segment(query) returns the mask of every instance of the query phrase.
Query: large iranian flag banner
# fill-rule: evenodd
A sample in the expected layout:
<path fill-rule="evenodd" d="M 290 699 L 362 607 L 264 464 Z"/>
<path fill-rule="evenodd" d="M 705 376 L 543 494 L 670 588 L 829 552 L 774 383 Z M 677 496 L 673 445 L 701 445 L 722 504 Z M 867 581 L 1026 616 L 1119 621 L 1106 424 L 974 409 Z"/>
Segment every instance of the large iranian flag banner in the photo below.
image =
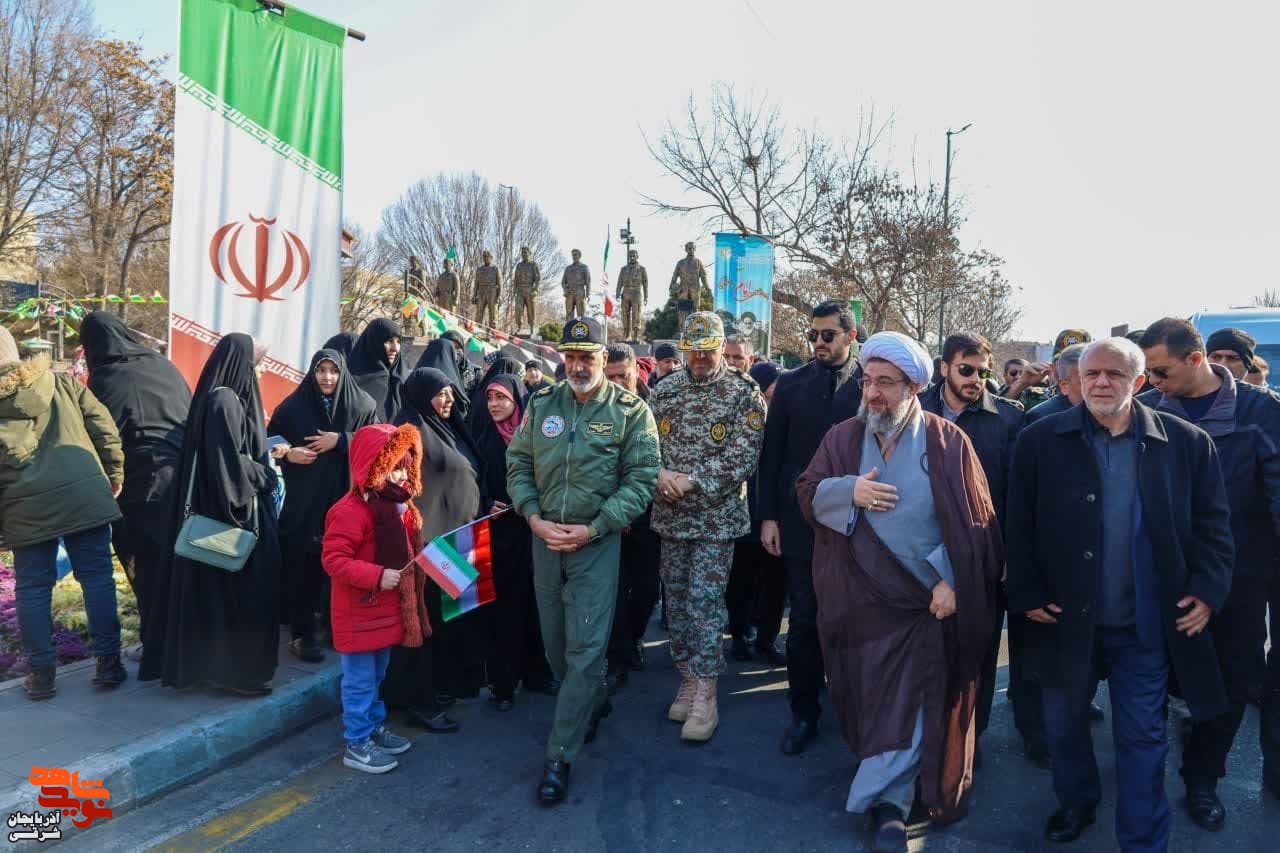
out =
<path fill-rule="evenodd" d="M 170 263 L 170 357 L 193 387 L 215 342 L 225 333 L 244 331 L 269 348 L 260 390 L 268 413 L 303 379 L 310 357 L 339 327 L 342 196 L 342 53 L 345 29 L 289 6 L 284 14 L 265 9 L 255 0 L 181 0 L 179 75 L 175 122 L 175 168 Z"/>

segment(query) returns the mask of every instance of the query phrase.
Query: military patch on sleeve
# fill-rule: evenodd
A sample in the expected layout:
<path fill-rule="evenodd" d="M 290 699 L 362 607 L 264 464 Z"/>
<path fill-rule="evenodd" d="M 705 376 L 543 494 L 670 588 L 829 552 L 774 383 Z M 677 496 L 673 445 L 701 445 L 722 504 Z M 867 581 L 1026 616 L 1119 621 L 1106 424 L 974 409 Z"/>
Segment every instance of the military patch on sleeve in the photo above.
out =
<path fill-rule="evenodd" d="M 747 424 L 750 429 L 754 431 L 759 431 L 763 428 L 764 422 L 763 418 L 760 412 L 756 411 L 750 411 L 747 416 Z"/>
<path fill-rule="evenodd" d="M 613 422 L 590 422 L 588 426 L 588 432 L 592 435 L 611 435 L 613 431 Z"/>
<path fill-rule="evenodd" d="M 565 428 L 565 421 L 560 415 L 550 415 L 543 421 L 541 429 L 542 434 L 548 438 L 555 438 L 561 435 Z"/>
<path fill-rule="evenodd" d="M 712 425 L 710 429 L 710 435 L 714 442 L 721 442 L 727 437 L 728 431 L 727 427 L 724 423 L 718 422 Z"/>
<path fill-rule="evenodd" d="M 658 427 L 660 434 L 667 435 L 671 432 L 672 425 L 670 419 L 664 416 L 660 421 Z"/>

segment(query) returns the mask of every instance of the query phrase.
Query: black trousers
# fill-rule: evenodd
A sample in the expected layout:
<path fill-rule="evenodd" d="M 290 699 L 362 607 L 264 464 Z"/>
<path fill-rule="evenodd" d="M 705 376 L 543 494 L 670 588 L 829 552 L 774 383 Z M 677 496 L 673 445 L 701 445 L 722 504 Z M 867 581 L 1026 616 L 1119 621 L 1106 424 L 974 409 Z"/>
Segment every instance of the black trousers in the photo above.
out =
<path fill-rule="evenodd" d="M 483 608 L 488 639 L 487 675 L 497 699 L 511 699 L 525 664 L 525 646 L 528 635 L 527 624 L 530 617 L 530 605 L 533 598 L 533 589 L 530 564 L 499 569 L 494 565 L 495 601 Z"/>
<path fill-rule="evenodd" d="M 1184 747 L 1181 774 L 1188 786 L 1213 786 L 1226 774 L 1226 759 L 1242 720 L 1256 666 L 1256 650 L 1265 632 L 1266 578 L 1238 572 L 1233 578 L 1231 590 L 1223 609 L 1213 616 L 1209 626 L 1216 651 L 1227 697 L 1228 710 L 1219 716 L 1192 724 L 1191 735 Z"/>
<path fill-rule="evenodd" d="M 825 681 L 824 668 L 816 621 L 817 604 L 812 575 L 812 560 L 785 558 L 790 609 L 789 626 L 787 641 L 789 700 L 794 718 L 815 721 L 821 716 L 819 694 Z"/>
<path fill-rule="evenodd" d="M 757 626 L 757 647 L 763 647 L 773 644 L 779 634 L 787 593 L 787 578 L 786 565 L 783 559 L 769 554 L 761 545 L 758 537 L 735 541 L 733 561 L 725 594 L 729 617 L 730 632 L 735 637 L 743 637 L 754 620 Z"/>
<path fill-rule="evenodd" d="M 1007 696 L 1013 710 L 1015 726 L 1024 739 L 1044 744 L 1045 734 L 1043 712 L 1039 685 L 1027 679 L 1024 673 L 1024 644 L 1026 617 L 1020 614 L 1008 613 L 1008 677 Z M 991 641 L 984 663 L 977 698 L 977 734 L 981 735 L 988 727 L 993 704 L 997 677 L 999 651 L 1007 610 L 1007 599 L 1004 589 L 998 588 Z"/>
<path fill-rule="evenodd" d="M 283 544 L 282 555 L 288 580 L 283 597 L 287 604 L 291 637 L 310 642 L 315 640 L 315 613 L 327 614 L 329 609 L 325 591 L 326 574 L 322 566 L 320 553 L 312 553 L 286 540 Z M 325 625 L 329 621 L 326 614 Z"/>
<path fill-rule="evenodd" d="M 1268 583 L 1268 602 L 1270 623 L 1271 648 L 1266 658 L 1261 720 L 1261 739 L 1264 779 L 1273 792 L 1280 792 L 1280 566 L 1273 567 L 1273 574 Z"/>
<path fill-rule="evenodd" d="M 617 597 L 607 656 L 610 666 L 616 669 L 628 659 L 636 642 L 643 638 L 659 596 L 659 569 L 661 541 L 657 533 L 648 528 L 632 528 L 631 532 L 622 534 Z"/>

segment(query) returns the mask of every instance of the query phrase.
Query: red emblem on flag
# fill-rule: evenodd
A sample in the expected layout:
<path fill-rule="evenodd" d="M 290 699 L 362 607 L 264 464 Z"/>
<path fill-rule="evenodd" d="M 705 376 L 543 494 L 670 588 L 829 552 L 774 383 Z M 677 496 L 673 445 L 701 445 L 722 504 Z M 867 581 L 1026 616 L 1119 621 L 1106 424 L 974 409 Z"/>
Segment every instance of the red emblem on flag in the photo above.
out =
<path fill-rule="evenodd" d="M 249 219 L 253 226 L 252 262 L 248 272 L 241 263 L 241 253 L 249 254 L 249 250 L 241 248 L 240 239 L 247 224 L 242 221 L 233 221 L 220 226 L 214 233 L 209 245 L 209 258 L 213 271 L 219 280 L 230 286 L 239 285 L 244 291 L 236 295 L 264 301 L 282 301 L 284 297 L 274 294 L 288 286 L 290 294 L 302 287 L 310 274 L 310 255 L 305 245 L 297 234 L 282 227 L 276 227 L 276 218 L 256 217 L 250 214 Z"/>

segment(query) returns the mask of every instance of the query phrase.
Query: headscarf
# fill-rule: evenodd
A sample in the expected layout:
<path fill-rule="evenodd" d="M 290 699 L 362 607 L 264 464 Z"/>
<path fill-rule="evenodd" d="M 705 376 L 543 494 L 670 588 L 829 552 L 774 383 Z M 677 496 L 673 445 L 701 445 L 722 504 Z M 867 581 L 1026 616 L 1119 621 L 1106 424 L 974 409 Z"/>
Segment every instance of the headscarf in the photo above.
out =
<path fill-rule="evenodd" d="M 266 454 L 266 435 L 262 401 L 253 363 L 254 341 L 248 334 L 233 333 L 225 336 L 218 342 L 201 372 L 193 397 L 189 421 L 189 431 L 185 445 L 189 448 L 199 448 L 204 415 L 207 411 L 209 394 L 216 388 L 225 387 L 232 391 L 240 401 L 245 410 L 245 454 L 257 461 Z M 184 452 L 184 461 L 190 462 L 190 454 Z"/>
<path fill-rule="evenodd" d="M 509 374 L 519 376 L 522 372 L 518 361 L 500 353 L 493 353 L 494 357 L 482 378 L 476 385 L 471 393 L 466 421 L 468 429 L 475 435 L 478 428 L 479 421 L 482 417 L 487 416 L 487 412 L 480 411 L 486 409 L 487 390 L 492 381 L 499 375 Z"/>
<path fill-rule="evenodd" d="M 380 415 L 384 420 L 393 421 L 402 406 L 402 386 L 410 371 L 402 352 L 391 365 L 387 363 L 384 345 L 391 337 L 400 337 L 401 331 L 390 319 L 379 318 L 369 324 L 356 342 L 348 362 L 348 367 L 357 384 L 379 405 Z"/>
<path fill-rule="evenodd" d="M 306 376 L 300 385 L 282 401 L 272 414 L 270 433 L 284 437 L 292 446 L 305 446 L 307 437 L 322 431 L 328 432 L 351 433 L 363 426 L 374 423 L 378 413 L 377 403 L 357 385 L 341 353 L 335 349 L 323 348 L 313 355 Z M 327 406 L 315 376 L 316 369 L 325 360 L 337 365 L 340 373 L 336 388 Z"/>
<path fill-rule="evenodd" d="M 441 371 L 431 368 L 418 368 L 411 373 L 404 386 L 404 397 L 405 405 L 396 423 L 410 423 L 434 435 L 441 443 L 464 456 L 478 477 L 481 467 L 479 453 L 460 413 L 455 392 L 455 403 L 448 419 L 441 418 L 432 403 L 432 399 L 446 387 L 452 385 L 450 379 Z M 423 478 L 427 488 L 431 488 L 431 480 Z M 428 442 L 424 436 L 424 453 Z"/>
<path fill-rule="evenodd" d="M 525 406 L 521 390 L 523 383 L 520 377 L 514 374 L 499 374 L 484 385 L 486 398 L 477 413 L 473 432 L 483 465 L 484 471 L 483 491 L 488 499 L 510 503 L 506 482 L 506 451 L 511 438 L 521 422 Z M 515 409 L 511 417 L 501 423 L 496 423 L 488 410 L 487 397 L 488 389 L 497 389 L 514 401 Z"/>
<path fill-rule="evenodd" d="M 359 337 L 354 332 L 344 331 L 333 336 L 325 342 L 322 349 L 329 349 L 339 351 L 348 361 Z"/>
<path fill-rule="evenodd" d="M 1253 371 L 1254 362 L 1254 350 L 1257 342 L 1250 334 L 1242 330 L 1228 327 L 1216 331 L 1209 336 L 1205 344 L 1207 354 L 1220 350 L 1234 351 L 1240 358 L 1247 372 Z"/>
<path fill-rule="evenodd" d="M 459 408 L 465 422 L 470 410 L 470 401 L 467 389 L 467 368 L 465 364 L 465 357 L 454 345 L 449 337 L 441 337 L 430 342 L 416 363 L 415 369 L 431 368 L 445 375 L 454 389 L 455 408 Z"/>
<path fill-rule="evenodd" d="M 861 348 L 859 358 L 864 367 L 871 359 L 881 359 L 889 362 L 900 369 L 912 383 L 923 387 L 928 384 L 933 370 L 932 362 L 928 354 L 921 345 L 911 338 L 898 332 L 883 331 L 872 335 Z"/>

